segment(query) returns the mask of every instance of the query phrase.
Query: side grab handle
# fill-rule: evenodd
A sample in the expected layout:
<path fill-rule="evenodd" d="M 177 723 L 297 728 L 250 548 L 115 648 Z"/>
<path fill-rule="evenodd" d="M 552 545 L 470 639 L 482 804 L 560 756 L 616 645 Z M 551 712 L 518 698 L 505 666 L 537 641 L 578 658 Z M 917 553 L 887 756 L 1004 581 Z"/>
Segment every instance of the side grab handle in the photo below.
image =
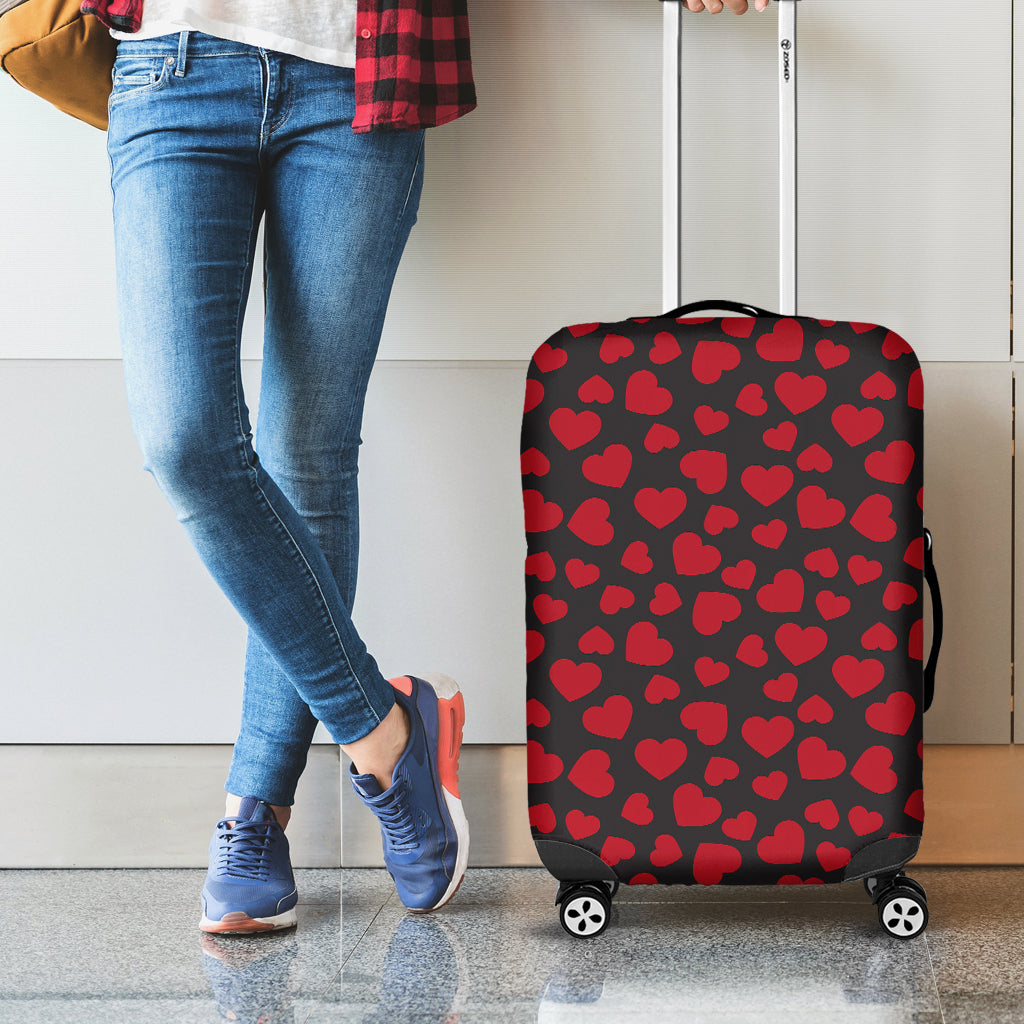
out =
<path fill-rule="evenodd" d="M 923 710 L 927 710 L 931 706 L 934 695 L 935 673 L 942 636 L 943 624 L 942 607 L 938 580 L 933 561 L 933 544 L 931 532 L 924 527 L 924 572 L 930 591 L 933 615 L 932 642 L 930 654 L 924 670 L 924 701 Z"/>
<path fill-rule="evenodd" d="M 664 317 L 678 317 L 691 312 L 695 312 L 702 309 L 721 310 L 727 310 L 742 313 L 749 316 L 776 317 L 780 315 L 758 307 L 729 300 L 703 300 L 686 304 L 664 314 Z"/>

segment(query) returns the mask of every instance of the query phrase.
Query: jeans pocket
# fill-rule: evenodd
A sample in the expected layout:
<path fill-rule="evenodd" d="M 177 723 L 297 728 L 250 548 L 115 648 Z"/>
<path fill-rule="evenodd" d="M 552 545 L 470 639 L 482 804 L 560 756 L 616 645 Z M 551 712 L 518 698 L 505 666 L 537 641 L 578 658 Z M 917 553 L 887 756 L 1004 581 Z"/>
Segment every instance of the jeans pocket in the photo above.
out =
<path fill-rule="evenodd" d="M 169 80 L 171 66 L 166 57 L 159 55 L 134 55 L 130 53 L 116 56 L 112 70 L 112 87 L 109 100 L 111 104 L 124 98 L 144 93 L 154 92 L 163 88 Z"/>

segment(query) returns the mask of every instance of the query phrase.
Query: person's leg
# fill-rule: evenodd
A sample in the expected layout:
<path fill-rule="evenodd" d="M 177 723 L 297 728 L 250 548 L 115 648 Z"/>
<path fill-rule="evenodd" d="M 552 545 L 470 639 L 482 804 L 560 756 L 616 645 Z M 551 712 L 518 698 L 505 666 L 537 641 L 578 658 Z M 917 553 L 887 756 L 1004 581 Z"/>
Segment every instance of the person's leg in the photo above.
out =
<path fill-rule="evenodd" d="M 334 573 L 344 605 L 351 611 L 355 597 L 359 546 L 358 461 L 365 393 L 376 356 L 394 278 L 417 213 L 423 178 L 424 132 L 352 133 L 354 71 L 280 54 L 270 54 L 271 94 L 292 98 L 286 118 L 275 124 L 266 146 L 266 312 L 261 387 L 255 443 L 262 464 L 305 521 Z M 274 804 L 291 804 L 316 721 L 284 671 L 250 628 L 246 656 L 242 722 L 227 783 L 229 812 L 240 794 L 271 791 Z M 396 703 L 380 725 L 341 749 L 390 786 L 390 773 L 408 738 L 408 720 Z"/>

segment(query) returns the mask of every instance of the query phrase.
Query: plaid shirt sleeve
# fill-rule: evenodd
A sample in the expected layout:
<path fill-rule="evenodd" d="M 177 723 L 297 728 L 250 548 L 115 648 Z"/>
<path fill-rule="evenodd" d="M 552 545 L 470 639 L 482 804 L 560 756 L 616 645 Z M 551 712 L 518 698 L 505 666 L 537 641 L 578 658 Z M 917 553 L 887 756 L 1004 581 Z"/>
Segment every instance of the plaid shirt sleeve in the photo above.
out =
<path fill-rule="evenodd" d="M 445 124 L 473 110 L 477 105 L 471 62 L 467 0 L 357 0 L 355 87 L 356 109 L 352 124 L 353 133 L 376 131 L 409 131 Z M 83 14 L 94 14 L 106 27 L 128 32 L 139 32 L 144 0 L 83 0 L 79 8 Z"/>
<path fill-rule="evenodd" d="M 356 25 L 355 112 L 351 128 L 354 133 L 389 130 L 408 131 L 445 124 L 473 110 L 477 104 L 471 64 L 467 0 L 358 0 Z"/>

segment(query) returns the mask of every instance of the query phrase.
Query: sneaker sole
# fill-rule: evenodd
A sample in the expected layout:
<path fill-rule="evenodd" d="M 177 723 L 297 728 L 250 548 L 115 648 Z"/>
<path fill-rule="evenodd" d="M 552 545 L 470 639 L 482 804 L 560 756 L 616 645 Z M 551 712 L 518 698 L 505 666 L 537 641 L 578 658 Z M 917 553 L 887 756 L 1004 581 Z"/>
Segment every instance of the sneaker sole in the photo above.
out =
<path fill-rule="evenodd" d="M 449 902 L 462 883 L 468 865 L 469 837 L 468 823 L 458 789 L 458 775 L 459 759 L 465 715 L 463 696 L 453 678 L 441 673 L 427 673 L 416 676 L 433 687 L 438 699 L 438 775 L 448 811 L 456 834 L 458 846 L 455 867 L 452 879 L 440 900 L 430 908 L 407 908 L 416 913 L 426 913 L 439 908 Z"/>
<path fill-rule="evenodd" d="M 264 931 L 284 929 L 297 924 L 297 911 L 293 908 L 279 915 L 262 918 L 253 918 L 241 911 L 225 914 L 221 920 L 213 921 L 203 915 L 199 926 L 202 931 L 209 933 L 245 934 Z"/>

